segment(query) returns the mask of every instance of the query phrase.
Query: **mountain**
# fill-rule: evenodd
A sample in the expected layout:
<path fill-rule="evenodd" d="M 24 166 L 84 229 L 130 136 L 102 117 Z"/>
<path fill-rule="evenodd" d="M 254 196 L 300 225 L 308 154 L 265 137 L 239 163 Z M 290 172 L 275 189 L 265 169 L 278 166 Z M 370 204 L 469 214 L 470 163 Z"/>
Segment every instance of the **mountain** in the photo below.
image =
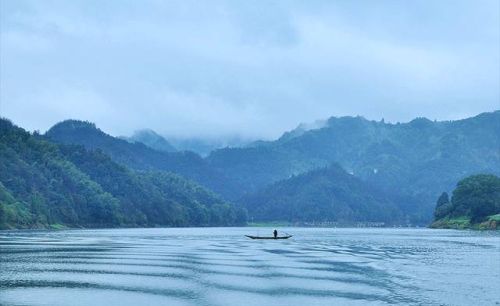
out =
<path fill-rule="evenodd" d="M 78 227 L 151 226 L 226 225 L 241 224 L 245 223 L 245 211 L 230 204 L 206 189 L 177 175 L 165 172 L 135 171 L 114 162 L 109 156 L 98 150 L 87 150 L 81 146 L 56 144 L 37 134 L 31 134 L 14 125 L 8 120 L 0 119 L 0 228 L 33 228 L 61 226 Z"/>
<path fill-rule="evenodd" d="M 198 138 L 194 137 L 190 138 L 172 137 L 168 139 L 178 150 L 183 151 L 190 151 L 195 152 L 201 156 L 205 157 L 213 151 L 217 149 L 229 147 L 239 147 L 247 145 L 249 141 L 238 137 L 224 138 Z"/>
<path fill-rule="evenodd" d="M 500 177 L 489 174 L 479 174 L 465 178 L 458 182 L 450 201 L 447 193 L 445 192 L 440 196 L 437 202 L 435 212 L 435 220 L 430 226 L 434 228 L 468 228 L 495 229 L 500 226 Z"/>
<path fill-rule="evenodd" d="M 431 221 L 435 197 L 445 190 L 451 190 L 456 182 L 464 177 L 476 173 L 485 172 L 500 174 L 500 110 L 461 120 L 436 122 L 423 118 L 418 118 L 406 123 L 394 124 L 367 120 L 361 117 L 352 117 L 330 118 L 321 128 L 286 133 L 276 141 L 258 143 L 246 148 L 228 148 L 214 151 L 206 159 L 210 165 L 224 173 L 241 187 L 241 195 L 255 193 L 270 184 L 314 169 L 337 163 L 350 173 L 389 194 L 399 194 L 402 200 L 401 207 L 411 216 L 414 223 L 425 223 Z"/>
<path fill-rule="evenodd" d="M 134 134 L 130 137 L 121 137 L 130 142 L 138 142 L 158 151 L 165 152 L 173 152 L 177 151 L 175 147 L 170 144 L 167 140 L 152 130 L 148 129 L 139 130 L 134 132 Z"/>
<path fill-rule="evenodd" d="M 139 142 L 131 143 L 125 140 L 108 135 L 96 127 L 93 123 L 75 120 L 66 120 L 55 125 L 45 133 L 45 137 L 49 140 L 64 144 L 74 144 L 81 145 L 88 149 L 92 150 L 99 149 L 111 157 L 113 161 L 136 170 L 156 170 L 167 171 L 175 173 L 192 180 L 224 196 L 228 199 L 235 199 L 239 194 L 240 186 L 238 186 L 231 180 L 227 179 L 224 173 L 210 166 L 205 160 L 195 153 L 187 151 L 179 152 L 163 152 L 155 150 Z"/>
<path fill-rule="evenodd" d="M 500 110 L 457 121 L 432 121 L 425 118 L 417 118 L 407 123 L 387 123 L 383 121 L 370 121 L 360 117 L 335 117 L 309 125 L 302 125 L 274 141 L 258 141 L 239 148 L 227 148 L 214 151 L 204 159 L 192 152 L 160 152 L 140 143 L 131 143 L 108 135 L 89 122 L 69 120 L 57 124 L 46 133 L 47 138 L 60 143 L 84 145 L 87 149 L 100 149 L 114 161 L 136 170 L 154 170 L 169 171 L 191 179 L 230 200 L 235 201 L 256 195 L 262 196 L 263 190 L 270 185 L 335 163 L 368 185 L 391 197 L 403 214 L 408 217 L 410 223 L 423 225 L 431 222 L 435 198 L 444 190 L 451 190 L 456 182 L 469 175 L 480 173 L 500 174 Z M 250 213 L 255 212 L 249 207 Z"/>
<path fill-rule="evenodd" d="M 241 200 L 247 208 L 251 217 L 260 221 L 272 221 L 276 220 L 294 222 L 337 222 L 341 224 L 351 224 L 355 222 L 384 222 L 390 224 L 400 224 L 404 222 L 404 214 L 393 200 L 375 188 L 346 172 L 337 165 L 327 167 L 310 171 L 275 183 L 254 194 L 245 197 Z"/>

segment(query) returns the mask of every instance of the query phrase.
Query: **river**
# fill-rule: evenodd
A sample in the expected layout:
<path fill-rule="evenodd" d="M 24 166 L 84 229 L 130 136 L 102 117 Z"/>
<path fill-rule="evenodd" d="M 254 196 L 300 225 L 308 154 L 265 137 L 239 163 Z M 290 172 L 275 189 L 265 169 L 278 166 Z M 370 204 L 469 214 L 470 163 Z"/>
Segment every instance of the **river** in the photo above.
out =
<path fill-rule="evenodd" d="M 282 233 L 288 232 L 294 236 L 287 240 L 250 240 L 243 235 L 272 235 L 272 228 L 180 228 L 26 231 L 0 231 L 0 305 L 107 305 L 307 305 L 500 305 L 500 232 L 490 232 L 418 229 L 332 228 L 295 228 L 277 229 Z"/>

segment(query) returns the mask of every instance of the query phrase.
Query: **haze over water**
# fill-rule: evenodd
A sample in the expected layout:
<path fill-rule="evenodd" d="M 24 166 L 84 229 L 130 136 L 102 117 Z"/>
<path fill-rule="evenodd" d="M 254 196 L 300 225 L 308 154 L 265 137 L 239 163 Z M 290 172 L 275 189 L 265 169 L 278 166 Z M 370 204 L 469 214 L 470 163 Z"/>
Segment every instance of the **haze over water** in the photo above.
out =
<path fill-rule="evenodd" d="M 130 229 L 39 231 L 0 231 L 0 305 L 215 305 L 453 305 L 500 305 L 500 232 L 491 232 L 415 229 L 338 229 L 292 228 L 282 230 L 294 235 L 292 239 L 259 241 L 246 238 L 244 234 L 271 235 L 272 228 L 171 228 L 167 229 Z"/>

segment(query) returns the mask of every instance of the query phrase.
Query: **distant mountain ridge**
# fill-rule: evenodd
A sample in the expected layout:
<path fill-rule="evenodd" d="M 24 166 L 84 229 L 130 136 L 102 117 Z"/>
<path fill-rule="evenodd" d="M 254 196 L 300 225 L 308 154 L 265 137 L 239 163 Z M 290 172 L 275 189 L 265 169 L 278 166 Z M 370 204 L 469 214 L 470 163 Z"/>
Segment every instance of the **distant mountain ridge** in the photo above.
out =
<path fill-rule="evenodd" d="M 109 155 L 115 161 L 130 168 L 138 170 L 157 170 L 168 171 L 179 174 L 195 181 L 217 193 L 224 195 L 227 199 L 232 199 L 237 197 L 233 193 L 237 192 L 239 186 L 234 185 L 232 181 L 226 179 L 225 174 L 211 167 L 205 160 L 195 153 L 187 151 L 177 152 L 162 152 L 154 149 L 140 142 L 129 143 L 129 141 L 114 137 L 105 133 L 93 124 L 89 122 L 74 120 L 66 120 L 55 125 L 46 132 L 44 136 L 53 141 L 65 144 L 77 144 L 93 150 L 98 149 Z"/>
<path fill-rule="evenodd" d="M 172 137 L 168 140 L 180 151 L 191 151 L 195 152 L 201 156 L 205 157 L 213 151 L 221 148 L 232 147 L 241 147 L 246 145 L 250 142 L 239 137 L 223 138 L 217 139 L 196 137 L 186 138 L 176 137 Z"/>
<path fill-rule="evenodd" d="M 210 165 L 225 173 L 244 187 L 243 194 L 251 194 L 277 181 L 338 162 L 347 171 L 390 194 L 400 194 L 405 210 L 412 214 L 414 222 L 423 223 L 431 221 L 434 200 L 443 190 L 451 190 L 456 182 L 465 176 L 482 172 L 500 174 L 500 110 L 461 120 L 436 122 L 423 118 L 418 118 L 406 123 L 392 124 L 367 120 L 361 117 L 352 117 L 330 118 L 324 127 L 297 133 L 286 133 L 278 140 L 247 148 L 222 149 L 213 152 L 206 158 Z"/>
<path fill-rule="evenodd" d="M 140 170 L 161 170 L 170 171 L 191 179 L 233 201 L 240 199 L 244 202 L 254 194 L 262 197 L 266 194 L 264 190 L 272 184 L 332 165 L 337 164 L 358 179 L 389 196 L 391 202 L 398 202 L 398 208 L 412 224 L 425 224 L 431 221 L 435 197 L 443 191 L 451 190 L 456 182 L 465 176 L 477 173 L 487 173 L 500 174 L 500 110 L 457 121 L 432 121 L 425 118 L 417 118 L 407 123 L 386 123 L 382 121 L 370 121 L 360 117 L 333 117 L 314 126 L 300 126 L 274 141 L 258 141 L 243 147 L 218 149 L 205 158 L 191 152 L 160 152 L 141 143 L 129 143 L 106 134 L 88 122 L 66 121 L 57 124 L 46 133 L 46 138 L 62 143 L 82 145 L 90 149 L 100 149 L 118 163 Z"/>
<path fill-rule="evenodd" d="M 169 143 L 166 139 L 158 134 L 154 131 L 150 129 L 145 129 L 141 130 L 135 131 L 133 135 L 129 137 L 121 137 L 121 138 L 130 142 L 138 142 L 158 151 L 167 152 L 176 152 L 177 150 L 173 145 Z"/>

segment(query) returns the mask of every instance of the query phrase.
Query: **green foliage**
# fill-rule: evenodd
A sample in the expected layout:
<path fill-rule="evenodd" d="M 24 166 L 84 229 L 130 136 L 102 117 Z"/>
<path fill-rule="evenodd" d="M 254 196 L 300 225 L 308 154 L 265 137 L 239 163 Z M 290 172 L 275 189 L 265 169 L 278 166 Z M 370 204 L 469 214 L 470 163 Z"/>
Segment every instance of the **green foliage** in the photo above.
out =
<path fill-rule="evenodd" d="M 500 222 L 500 214 L 496 214 L 491 216 L 490 217 L 489 215 L 488 220 L 493 221 Z"/>
<path fill-rule="evenodd" d="M 57 222 L 79 226 L 103 226 L 109 224 L 118 224 L 119 213 L 117 200 L 107 193 L 96 183 L 92 181 L 73 164 L 67 161 L 58 149 L 57 145 L 49 143 L 14 126 L 9 121 L 1 119 L 0 124 L 0 181 L 7 192 L 17 201 L 13 204 L 6 204 L 11 216 L 6 225 L 13 227 L 47 227 L 50 223 Z"/>
<path fill-rule="evenodd" d="M 253 195 L 242 198 L 250 214 L 256 221 L 269 221 L 280 220 L 292 222 L 302 221 L 309 222 L 329 222 L 333 221 L 346 223 L 360 221 L 399 223 L 403 223 L 403 215 L 394 201 L 376 189 L 344 171 L 338 166 L 333 166 L 311 171 L 273 184 L 262 191 Z"/>
<path fill-rule="evenodd" d="M 431 225 L 432 228 L 456 229 L 466 229 L 471 227 L 471 225 L 470 218 L 463 216 L 462 217 L 458 217 L 454 218 L 445 217 L 434 222 Z"/>
<path fill-rule="evenodd" d="M 237 217 L 244 213 L 238 208 L 224 201 L 206 189 L 177 175 L 158 171 L 154 172 L 136 172 L 116 163 L 101 151 L 87 150 L 80 146 L 61 145 L 50 142 L 38 135 L 31 135 L 4 119 L 0 119 L 0 228 L 81 227 L 148 226 L 226 225 L 243 224 L 247 220 Z"/>
<path fill-rule="evenodd" d="M 474 223 L 484 220 L 488 216 L 500 213 L 500 178 L 494 175 L 481 174 L 468 177 L 462 180 L 457 184 L 457 188 L 453 191 L 452 202 L 453 208 L 451 214 L 454 216 L 469 216 Z"/>
<path fill-rule="evenodd" d="M 451 210 L 452 206 L 449 199 L 448 193 L 445 192 L 444 191 L 438 199 L 436 204 L 436 208 L 434 214 L 435 219 L 440 219 L 448 215 Z"/>
<path fill-rule="evenodd" d="M 131 143 L 125 140 L 110 136 L 99 129 L 93 124 L 85 121 L 67 120 L 53 126 L 45 135 L 50 140 L 65 144 L 74 144 L 81 145 L 90 150 L 100 150 L 112 158 L 112 160 L 131 169 L 145 171 L 156 170 L 171 172 L 181 175 L 186 178 L 190 179 L 216 192 L 224 195 L 229 199 L 235 199 L 239 193 L 240 187 L 233 180 L 229 180 L 224 173 L 212 167 L 203 159 L 195 153 L 186 151 L 182 152 L 170 152 L 158 151 L 140 142 Z"/>
<path fill-rule="evenodd" d="M 247 147 L 216 150 L 206 160 L 191 152 L 161 152 L 152 148 L 170 150 L 163 140 L 151 134 L 139 137 L 145 143 L 131 143 L 105 134 L 92 123 L 72 120 L 59 123 L 42 136 L 37 133 L 32 135 L 4 120 L 0 120 L 0 227 L 44 227 L 57 224 L 64 226 L 91 226 L 222 225 L 243 224 L 247 216 L 246 209 L 230 204 L 198 184 L 207 187 L 228 199 L 240 199 L 252 218 L 263 221 L 328 220 L 353 220 L 405 222 L 424 223 L 430 220 L 435 195 L 442 190 L 451 190 L 459 178 L 476 173 L 500 174 L 500 158 L 497 151 L 500 146 L 500 111 L 458 121 L 433 122 L 424 118 L 418 118 L 406 124 L 393 124 L 371 121 L 358 117 L 330 118 L 321 128 L 310 130 L 302 128 L 286 133 L 276 141 L 255 143 Z M 451 200 L 444 193 L 436 205 L 434 217 L 438 220 L 460 220 L 464 216 L 474 223 L 490 221 L 487 217 L 498 213 L 497 181 L 490 176 L 481 176 L 459 182 Z M 348 175 L 337 167 L 323 168 L 336 162 L 354 176 Z"/>
<path fill-rule="evenodd" d="M 23 221 L 31 218 L 31 217 L 27 208 L 23 206 L 20 202 L 13 197 L 4 185 L 0 181 L 0 229 L 4 229 L 13 227 L 13 224 L 17 224 L 20 223 L 24 228 L 26 225 Z"/>
<path fill-rule="evenodd" d="M 440 208 L 442 206 L 450 203 L 449 196 L 447 192 L 443 192 L 439 198 L 438 199 L 436 204 L 436 208 Z"/>
<path fill-rule="evenodd" d="M 500 175 L 500 157 L 497 152 L 500 145 L 500 110 L 460 121 L 438 122 L 419 117 L 409 123 L 399 124 L 371 121 L 358 117 L 329 118 L 321 128 L 309 130 L 300 128 L 284 134 L 279 140 L 267 142 L 260 141 L 243 148 L 227 148 L 212 152 L 205 160 L 193 153 L 185 152 L 167 153 L 154 150 L 140 143 L 129 143 L 106 134 L 87 122 L 69 120 L 56 125 L 46 133 L 47 137 L 62 143 L 80 144 L 89 149 L 100 149 L 116 162 L 136 170 L 158 170 L 176 173 L 192 180 L 231 200 L 235 200 L 255 193 L 259 194 L 269 185 L 285 179 L 336 163 L 365 182 L 390 195 L 400 210 L 412 224 L 427 224 L 432 218 L 436 194 L 444 190 L 451 190 L 456 182 L 464 176 L 485 172 Z M 443 205 L 438 212 L 438 216 L 447 215 L 450 205 Z"/>
<path fill-rule="evenodd" d="M 434 207 L 435 195 L 444 190 L 451 190 L 457 181 L 467 175 L 484 172 L 500 175 L 500 156 L 497 151 L 500 146 L 500 111 L 485 113 L 472 118 L 457 121 L 434 122 L 421 117 L 405 124 L 394 124 L 370 121 L 360 117 L 330 118 L 323 127 L 307 131 L 299 129 L 285 134 L 278 140 L 270 142 L 258 142 L 246 148 L 230 148 L 213 151 L 207 159 L 210 164 L 238 183 L 243 194 L 249 194 L 260 190 L 270 184 L 336 162 L 350 173 L 394 196 L 399 196 L 399 205 L 402 211 L 409 216 L 414 223 L 426 224 L 431 220 Z"/>
<path fill-rule="evenodd" d="M 441 196 L 436 207 L 434 227 L 446 227 L 457 228 L 459 225 L 463 227 L 473 226 L 484 221 L 497 221 L 497 217 L 500 213 L 500 178 L 494 175 L 486 174 L 480 174 L 467 177 L 459 181 L 456 188 L 453 192 L 451 203 L 445 202 Z M 467 224 L 459 222 L 455 220 L 468 220 Z"/>

